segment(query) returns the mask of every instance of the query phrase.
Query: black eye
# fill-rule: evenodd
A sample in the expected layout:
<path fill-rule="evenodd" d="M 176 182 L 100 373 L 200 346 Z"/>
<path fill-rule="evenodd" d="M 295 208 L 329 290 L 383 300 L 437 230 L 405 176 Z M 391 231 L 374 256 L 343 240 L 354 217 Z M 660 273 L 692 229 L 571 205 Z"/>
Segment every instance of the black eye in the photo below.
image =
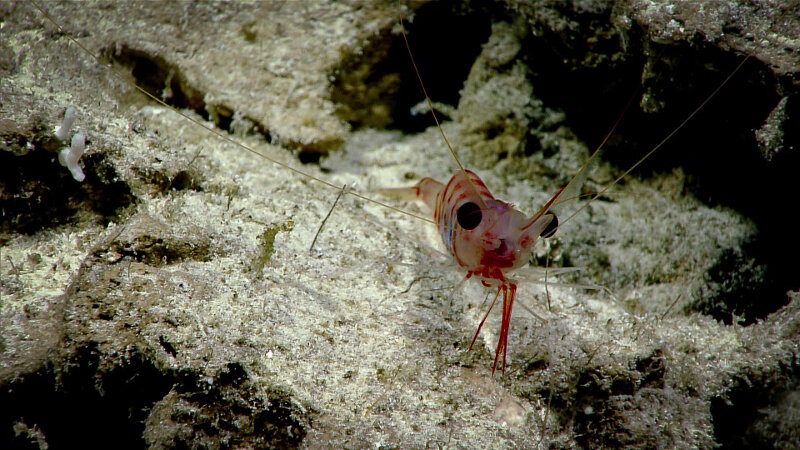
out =
<path fill-rule="evenodd" d="M 557 230 L 559 222 L 557 216 L 551 212 L 547 212 L 546 215 L 552 216 L 552 220 L 550 222 L 540 235 L 540 236 L 544 238 L 548 238 L 553 236 Z"/>
<path fill-rule="evenodd" d="M 466 230 L 471 230 L 476 228 L 480 223 L 482 219 L 482 213 L 479 206 L 476 204 L 468 201 L 460 206 L 457 211 L 457 219 L 460 226 Z"/>

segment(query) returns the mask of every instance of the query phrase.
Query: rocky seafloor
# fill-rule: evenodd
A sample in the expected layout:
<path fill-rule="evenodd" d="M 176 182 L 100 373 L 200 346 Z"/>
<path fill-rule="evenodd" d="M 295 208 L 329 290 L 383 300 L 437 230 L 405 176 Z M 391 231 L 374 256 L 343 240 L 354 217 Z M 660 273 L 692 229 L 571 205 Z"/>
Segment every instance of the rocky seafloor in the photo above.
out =
<path fill-rule="evenodd" d="M 91 2 L 0 2 L 0 448 L 322 448 L 602 448 L 800 447 L 800 236 L 791 215 L 800 194 L 795 173 L 800 166 L 800 7 L 797 2 L 509 1 L 501 2 L 313 2 L 215 3 Z M 425 105 L 400 32 L 401 16 L 416 60 L 447 135 L 464 164 L 478 173 L 496 196 L 531 214 L 571 179 L 621 117 L 583 181 L 580 196 L 557 207 L 562 224 L 557 235 L 539 245 L 532 262 L 541 268 L 523 270 L 512 322 L 507 370 L 491 376 L 501 317 L 493 311 L 472 350 L 468 350 L 491 294 L 442 256 L 434 225 L 349 194 L 336 201 L 337 186 L 423 216 L 425 210 L 378 194 L 381 187 L 409 186 L 425 175 L 445 181 L 457 167 Z M 78 112 L 73 132 L 87 136 L 81 183 L 59 164 L 57 131 L 70 105 Z M 654 148 L 642 164 L 607 190 L 611 182 Z M 543 279 L 544 267 L 581 269 Z M 134 84 L 169 103 L 171 109 L 146 98 Z M 326 184 L 269 162 L 292 166 Z"/>

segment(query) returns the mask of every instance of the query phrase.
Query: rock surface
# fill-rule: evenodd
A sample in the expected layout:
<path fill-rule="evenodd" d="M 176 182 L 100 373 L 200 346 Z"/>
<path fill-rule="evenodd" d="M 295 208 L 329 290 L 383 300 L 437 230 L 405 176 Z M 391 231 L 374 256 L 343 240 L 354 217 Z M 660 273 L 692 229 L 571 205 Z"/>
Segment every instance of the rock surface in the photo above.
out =
<path fill-rule="evenodd" d="M 44 3 L 49 19 L 31 3 L 0 4 L 0 193 L 2 197 L 0 308 L 0 447 L 61 448 L 75 444 L 165 448 L 378 447 L 587 447 L 693 448 L 800 445 L 798 399 L 800 364 L 800 279 L 795 270 L 800 241 L 782 213 L 797 192 L 800 49 L 800 9 L 758 4 L 678 2 L 553 2 L 375 4 L 371 2 L 177 3 Z M 504 375 L 490 376 L 500 317 L 491 316 L 471 352 L 467 349 L 485 310 L 487 292 L 475 281 L 458 288 L 464 274 L 440 254 L 433 225 L 349 194 L 335 202 L 338 186 L 424 216 L 416 205 L 401 205 L 374 192 L 381 187 L 408 186 L 424 175 L 447 180 L 456 166 L 422 101 L 397 24 L 402 13 L 419 67 L 451 143 L 466 166 L 476 169 L 494 194 L 530 214 L 574 176 L 620 115 L 622 120 L 576 195 L 602 192 L 596 201 L 574 200 L 559 206 L 562 228 L 536 252 L 536 263 L 583 269 L 542 282 L 543 269 L 523 270 L 509 343 L 509 366 Z M 83 184 L 58 165 L 55 131 L 69 105 L 79 110 L 75 128 L 87 136 Z M 732 73 L 733 77 L 687 125 L 661 147 L 659 143 Z M 657 152 L 607 192 L 604 187 L 658 145 Z M 177 108 L 183 116 L 136 91 L 133 82 Z"/>

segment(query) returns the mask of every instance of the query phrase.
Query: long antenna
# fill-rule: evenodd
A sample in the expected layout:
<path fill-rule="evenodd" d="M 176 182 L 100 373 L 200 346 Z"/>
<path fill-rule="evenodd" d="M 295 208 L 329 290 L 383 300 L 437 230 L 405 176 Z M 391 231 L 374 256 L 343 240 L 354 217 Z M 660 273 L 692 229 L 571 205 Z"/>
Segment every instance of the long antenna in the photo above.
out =
<path fill-rule="evenodd" d="M 590 205 L 593 201 L 607 192 L 612 187 L 638 167 L 665 144 L 677 133 L 683 128 L 719 93 L 740 70 L 751 57 L 753 54 L 747 54 L 727 77 L 675 128 L 669 133 L 656 145 L 635 163 L 601 190 L 592 196 L 588 201 L 569 216 L 555 228 L 558 229 Z M 788 5 L 769 29 L 771 31 L 777 24 L 781 22 L 796 1 Z"/>
<path fill-rule="evenodd" d="M 558 225 L 557 229 L 562 226 L 586 208 L 595 200 L 606 192 L 639 166 L 666 143 L 700 112 L 736 74 L 750 58 L 748 54 L 715 90 L 711 92 L 685 119 L 656 145 L 634 164 L 601 190 L 592 196 L 589 201 L 579 208 Z"/>
<path fill-rule="evenodd" d="M 232 138 L 218 129 L 212 128 L 203 122 L 171 106 L 135 83 L 130 83 L 124 74 L 123 74 L 111 64 L 107 64 L 98 56 L 64 30 L 62 26 L 34 0 L 30 0 L 32 5 L 70 41 L 90 56 L 100 65 L 106 67 L 115 78 L 125 84 L 132 84 L 134 88 L 155 102 L 221 139 L 287 170 L 336 190 L 360 199 L 425 222 L 434 223 L 431 219 L 409 212 L 350 190 L 342 190 L 342 187 L 291 166 L 256 150 Z"/>
<path fill-rule="evenodd" d="M 450 152 L 458 166 L 461 172 L 465 172 L 465 169 L 459 159 L 452 147 L 444 131 L 441 126 L 435 111 L 431 100 L 428 94 L 412 52 L 405 31 L 405 25 L 402 16 L 400 18 L 401 32 L 411 63 L 424 95 L 432 116 Z"/>
<path fill-rule="evenodd" d="M 487 208 L 483 198 L 471 180 L 456 153 L 450 143 L 437 117 L 431 100 L 428 94 L 411 50 L 405 30 L 405 26 L 402 15 L 400 17 L 401 32 L 409 57 L 415 73 L 420 85 L 432 116 L 447 146 L 449 151 L 457 164 L 460 171 L 463 174 L 471 188 L 482 204 L 482 210 Z"/>
<path fill-rule="evenodd" d="M 537 211 L 523 228 L 524 230 L 530 227 L 552 207 L 559 204 L 559 199 L 565 192 L 569 192 L 572 187 L 579 183 L 583 183 L 588 176 L 588 172 L 592 162 L 597 157 L 620 123 L 636 97 L 641 87 L 641 83 L 632 94 L 625 106 L 622 112 L 617 118 L 610 130 L 606 134 L 604 138 L 586 161 L 581 167 L 576 175 L 564 186 L 541 208 Z M 564 223 L 562 222 L 553 229 L 556 230 Z M 568 218 L 574 217 L 575 213 Z"/>

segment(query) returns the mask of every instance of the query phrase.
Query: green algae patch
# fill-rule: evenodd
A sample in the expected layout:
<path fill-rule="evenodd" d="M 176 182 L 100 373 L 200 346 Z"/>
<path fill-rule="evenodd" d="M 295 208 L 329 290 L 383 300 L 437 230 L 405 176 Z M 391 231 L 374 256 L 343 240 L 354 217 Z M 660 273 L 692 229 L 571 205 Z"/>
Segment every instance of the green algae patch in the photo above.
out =
<path fill-rule="evenodd" d="M 294 226 L 294 222 L 290 220 L 285 224 L 269 226 L 259 237 L 259 250 L 252 264 L 251 269 L 254 274 L 260 274 L 266 265 L 270 262 L 275 250 L 274 243 L 279 232 L 289 232 L 293 230 Z"/>

